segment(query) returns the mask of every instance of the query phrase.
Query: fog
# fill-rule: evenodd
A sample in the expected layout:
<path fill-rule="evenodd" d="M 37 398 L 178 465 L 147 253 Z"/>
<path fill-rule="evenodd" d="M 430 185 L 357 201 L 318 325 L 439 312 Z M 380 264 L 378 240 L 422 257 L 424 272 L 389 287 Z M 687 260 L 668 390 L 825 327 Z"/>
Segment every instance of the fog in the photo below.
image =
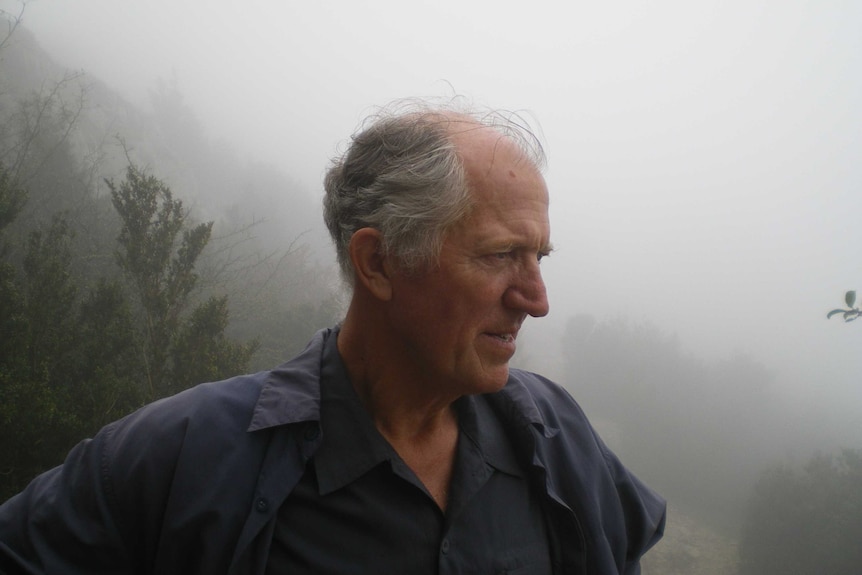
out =
<path fill-rule="evenodd" d="M 463 96 L 477 104 L 516 110 L 537 122 L 549 156 L 552 234 L 556 251 L 543 265 L 551 303 L 549 318 L 529 321 L 522 360 L 557 378 L 565 377 L 565 353 L 558 340 L 574 315 L 648 325 L 679 342 L 681 352 L 711 362 L 746 355 L 765 367 L 776 404 L 789 407 L 785 430 L 816 435 L 824 447 L 862 447 L 862 325 L 826 319 L 828 310 L 843 306 L 844 290 L 862 288 L 862 233 L 857 223 L 862 194 L 862 4 L 850 1 L 554 2 L 474 1 L 281 2 L 256 0 L 241 3 L 108 0 L 33 0 L 27 4 L 23 24 L 58 63 L 102 82 L 142 108 L 159 81 L 172 81 L 197 115 L 209 137 L 231 147 L 243 160 L 269 164 L 297 182 L 318 205 L 323 171 L 365 115 L 394 98 Z M 0 6 L 14 12 L 19 4 L 2 0 Z"/>

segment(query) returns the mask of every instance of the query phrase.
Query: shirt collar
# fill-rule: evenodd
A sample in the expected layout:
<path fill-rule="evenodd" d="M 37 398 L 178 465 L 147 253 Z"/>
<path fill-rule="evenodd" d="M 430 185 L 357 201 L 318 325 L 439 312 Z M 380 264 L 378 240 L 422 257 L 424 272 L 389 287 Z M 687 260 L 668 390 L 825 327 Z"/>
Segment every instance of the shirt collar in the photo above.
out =
<path fill-rule="evenodd" d="M 320 416 L 320 395 L 319 384 L 322 356 L 326 342 L 330 339 L 334 339 L 332 329 L 325 329 L 316 333 L 303 352 L 291 360 L 268 373 L 253 413 L 248 431 L 252 432 L 276 426 L 307 421 L 318 421 Z"/>
<path fill-rule="evenodd" d="M 321 380 L 325 375 L 337 383 L 335 393 L 345 397 L 352 393 L 365 420 L 373 429 L 373 424 L 358 399 L 350 383 L 335 343 L 338 332 L 337 328 L 320 330 L 298 356 L 269 373 L 263 386 L 248 429 L 252 432 L 281 425 L 311 421 L 320 421 L 321 401 Z M 468 428 L 466 435 L 478 445 L 487 462 L 499 470 L 514 474 L 518 469 L 507 435 L 500 420 L 500 416 L 510 424 L 518 422 L 535 427 L 545 438 L 558 434 L 558 428 L 546 424 L 525 386 L 511 372 L 509 382 L 502 391 L 492 395 L 463 398 L 468 400 L 478 422 L 475 429 Z M 382 452 L 376 452 L 374 461 L 378 463 L 384 459 Z M 324 366 L 330 366 L 333 371 L 328 375 L 321 372 Z M 333 354 L 334 361 L 323 361 L 331 358 L 324 353 Z M 367 460 L 360 468 L 373 463 Z M 383 444 L 392 449 L 381 437 Z"/>
<path fill-rule="evenodd" d="M 361 402 L 351 382 L 336 345 L 336 337 L 332 336 L 325 344 L 320 378 L 321 400 L 321 425 L 323 441 L 314 458 L 314 462 L 320 493 L 325 494 L 343 487 L 366 473 L 378 464 L 397 458 L 394 449 L 380 434 Z"/>
<path fill-rule="evenodd" d="M 460 399 L 456 404 L 458 410 L 461 441 L 470 441 L 475 445 L 485 463 L 500 471 L 516 476 L 522 476 L 522 472 L 509 439 L 499 418 L 488 403 L 486 396 L 466 396 Z"/>
<path fill-rule="evenodd" d="M 321 425 L 323 441 L 314 459 L 320 493 L 324 495 L 350 483 L 381 463 L 401 461 L 394 449 L 377 430 L 350 381 L 349 376 L 337 349 L 336 334 L 325 342 L 320 380 L 321 396 Z M 460 435 L 459 441 L 471 442 L 474 450 L 459 448 L 460 464 L 478 468 L 486 464 L 509 475 L 522 476 L 522 472 L 499 417 L 482 396 L 464 396 L 455 403 L 458 415 Z"/>
<path fill-rule="evenodd" d="M 293 359 L 268 373 L 252 417 L 248 431 L 254 431 L 280 425 L 308 421 L 318 421 L 320 416 L 320 393 L 319 386 L 321 366 L 325 344 L 339 332 L 337 328 L 319 330 L 303 351 Z M 504 418 L 512 422 L 519 422 L 537 427 L 547 437 L 553 437 L 559 430 L 546 424 L 528 390 L 515 376 L 518 370 L 511 369 L 508 383 L 504 389 L 489 397 Z"/>

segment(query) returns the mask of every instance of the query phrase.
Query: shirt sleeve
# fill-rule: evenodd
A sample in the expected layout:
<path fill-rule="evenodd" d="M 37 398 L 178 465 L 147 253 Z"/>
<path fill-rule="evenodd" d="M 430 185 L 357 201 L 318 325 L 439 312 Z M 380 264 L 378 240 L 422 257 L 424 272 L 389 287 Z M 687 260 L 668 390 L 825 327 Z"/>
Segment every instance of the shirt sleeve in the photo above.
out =
<path fill-rule="evenodd" d="M 663 537 L 666 519 L 666 503 L 664 499 L 629 471 L 611 451 L 602 443 L 605 458 L 611 473 L 614 478 L 619 499 L 625 514 L 625 523 L 627 546 L 628 551 L 625 560 L 625 575 L 641 575 L 640 561 L 644 554 Z"/>
<path fill-rule="evenodd" d="M 31 482 L 26 489 L 0 506 L 0 572 L 12 573 L 60 573 L 69 574 L 108 571 L 119 574 L 131 572 L 126 549 L 112 513 L 106 481 L 105 451 L 113 428 L 109 427 L 104 429 L 92 439 L 83 441 L 70 451 L 64 464 L 40 475 Z"/>
<path fill-rule="evenodd" d="M 250 411 L 260 392 L 255 379 L 237 378 L 228 381 L 200 385 L 172 397 L 154 402 L 105 427 L 90 440 L 85 440 L 72 449 L 63 465 L 36 477 L 26 489 L 0 506 L 0 573 L 112 574 L 177 572 L 210 574 L 225 571 L 230 563 L 236 541 L 249 515 L 263 516 L 251 506 L 261 461 L 268 445 L 268 435 L 246 433 Z"/>

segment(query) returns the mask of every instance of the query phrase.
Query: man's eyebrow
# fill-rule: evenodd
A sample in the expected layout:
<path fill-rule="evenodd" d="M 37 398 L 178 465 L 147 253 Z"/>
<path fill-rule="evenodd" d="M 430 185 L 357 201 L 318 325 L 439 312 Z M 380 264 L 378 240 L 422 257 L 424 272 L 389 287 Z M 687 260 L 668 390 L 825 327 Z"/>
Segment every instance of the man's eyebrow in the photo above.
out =
<path fill-rule="evenodd" d="M 499 243 L 491 242 L 486 244 L 480 243 L 475 245 L 494 251 L 501 252 L 506 252 L 514 250 L 528 250 L 535 249 L 531 245 L 512 240 Z M 548 255 L 556 250 L 553 244 L 551 241 L 543 244 L 536 250 L 544 255 Z"/>

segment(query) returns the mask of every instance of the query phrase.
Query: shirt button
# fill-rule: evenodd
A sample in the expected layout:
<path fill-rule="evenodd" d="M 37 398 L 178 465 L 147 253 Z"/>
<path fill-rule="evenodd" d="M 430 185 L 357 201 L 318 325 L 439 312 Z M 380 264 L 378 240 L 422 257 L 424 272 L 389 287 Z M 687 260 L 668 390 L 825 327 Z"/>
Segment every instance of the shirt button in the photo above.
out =
<path fill-rule="evenodd" d="M 318 438 L 320 433 L 319 425 L 314 424 L 310 424 L 305 427 L 303 431 L 303 438 L 307 441 L 312 441 Z"/>
<path fill-rule="evenodd" d="M 255 504 L 256 510 L 261 513 L 263 513 L 267 511 L 269 507 L 269 503 L 267 499 L 263 498 L 258 498 Z"/>
<path fill-rule="evenodd" d="M 441 551 L 443 554 L 447 554 L 449 550 L 450 546 L 450 543 L 448 539 L 444 539 L 441 544 Z"/>

